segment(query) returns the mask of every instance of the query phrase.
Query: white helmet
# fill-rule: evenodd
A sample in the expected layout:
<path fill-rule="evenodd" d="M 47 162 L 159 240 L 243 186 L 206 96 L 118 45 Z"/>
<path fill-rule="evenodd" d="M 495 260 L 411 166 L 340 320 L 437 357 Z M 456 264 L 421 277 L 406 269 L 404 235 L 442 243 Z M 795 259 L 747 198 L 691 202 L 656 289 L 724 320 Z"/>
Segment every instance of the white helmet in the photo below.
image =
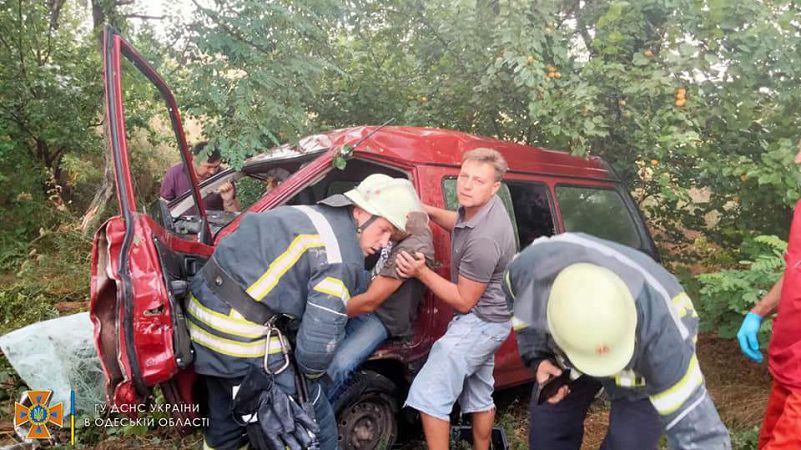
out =
<path fill-rule="evenodd" d="M 384 174 L 372 174 L 367 177 L 353 189 L 344 194 L 357 206 L 373 215 L 383 217 L 401 231 L 406 231 L 407 215 L 413 211 L 423 211 L 422 205 L 410 181 L 402 178 L 393 178 Z"/>
<path fill-rule="evenodd" d="M 576 263 L 565 268 L 556 277 L 551 288 L 547 306 L 547 323 L 554 341 L 578 370 L 590 376 L 604 377 L 613 375 L 625 368 L 633 357 L 637 319 L 637 313 L 634 299 L 625 282 L 611 270 L 594 264 Z"/>

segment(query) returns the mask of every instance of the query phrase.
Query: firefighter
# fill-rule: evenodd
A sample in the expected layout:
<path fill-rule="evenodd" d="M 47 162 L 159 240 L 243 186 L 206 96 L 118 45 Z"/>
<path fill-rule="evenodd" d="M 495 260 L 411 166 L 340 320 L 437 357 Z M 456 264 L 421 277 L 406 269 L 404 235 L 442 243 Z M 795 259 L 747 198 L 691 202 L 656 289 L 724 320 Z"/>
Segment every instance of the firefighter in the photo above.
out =
<path fill-rule="evenodd" d="M 324 374 L 344 333 L 347 301 L 366 285 L 363 259 L 384 247 L 392 235 L 404 230 L 407 213 L 423 209 L 409 180 L 375 174 L 367 177 L 355 188 L 342 195 L 328 197 L 314 206 L 284 206 L 267 212 L 245 215 L 236 231 L 221 240 L 210 259 L 191 283 L 192 295 L 187 306 L 188 323 L 195 353 L 195 372 L 204 376 L 209 406 L 209 424 L 204 434 L 204 448 L 237 449 L 249 440 L 253 446 L 277 449 L 307 447 L 308 432 L 316 434 L 321 449 L 334 449 L 337 445 L 337 432 L 333 413 L 325 395 L 321 395 L 319 379 Z M 305 385 L 319 432 L 293 398 L 298 384 Z"/>
<path fill-rule="evenodd" d="M 665 431 L 670 449 L 731 449 L 730 438 L 707 392 L 695 351 L 698 317 L 690 300 L 676 278 L 643 252 L 581 233 L 566 233 L 554 237 L 537 239 L 514 259 L 505 272 L 504 289 L 509 300 L 513 300 L 519 352 L 525 363 L 536 372 L 536 383 L 543 383 L 569 369 L 571 380 L 540 404 L 537 394 L 531 397 L 529 448 L 546 450 L 579 449 L 582 441 L 583 421 L 589 406 L 602 386 L 612 400 L 609 429 L 601 449 L 631 450 L 658 449 L 661 432 Z"/>

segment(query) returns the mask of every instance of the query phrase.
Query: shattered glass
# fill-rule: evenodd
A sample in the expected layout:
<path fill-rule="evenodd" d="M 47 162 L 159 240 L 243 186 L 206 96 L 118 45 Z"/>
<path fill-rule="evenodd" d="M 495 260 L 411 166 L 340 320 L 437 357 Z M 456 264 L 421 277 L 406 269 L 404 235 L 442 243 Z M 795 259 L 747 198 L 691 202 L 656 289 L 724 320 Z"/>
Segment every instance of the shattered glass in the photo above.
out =
<path fill-rule="evenodd" d="M 88 312 L 85 312 L 35 323 L 11 332 L 0 337 L 0 348 L 25 384 L 32 390 L 52 390 L 51 406 L 63 401 L 65 418 L 70 415 L 70 391 L 75 390 L 76 411 L 93 413 L 96 406 L 105 402 L 103 388 L 103 374 L 94 344 L 93 335 L 93 328 Z"/>

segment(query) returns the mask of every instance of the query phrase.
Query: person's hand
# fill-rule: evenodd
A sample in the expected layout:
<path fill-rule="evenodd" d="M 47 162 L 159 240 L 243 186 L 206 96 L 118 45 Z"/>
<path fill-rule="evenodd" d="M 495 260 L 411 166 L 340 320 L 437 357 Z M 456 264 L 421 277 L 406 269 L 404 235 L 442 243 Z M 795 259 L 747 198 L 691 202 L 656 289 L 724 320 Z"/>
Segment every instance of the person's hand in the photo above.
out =
<path fill-rule="evenodd" d="M 233 200 L 235 196 L 235 190 L 233 184 L 229 180 L 220 186 L 217 190 L 224 202 L 229 202 Z"/>
<path fill-rule="evenodd" d="M 396 271 L 399 276 L 403 278 L 414 278 L 420 275 L 426 267 L 425 260 L 425 256 L 419 252 L 415 252 L 415 257 L 405 251 L 401 251 L 396 258 Z"/>
<path fill-rule="evenodd" d="M 751 360 L 761 364 L 763 357 L 759 349 L 759 345 L 757 335 L 763 319 L 759 314 L 749 312 L 745 317 L 741 326 L 737 334 L 737 338 L 742 352 Z"/>
<path fill-rule="evenodd" d="M 536 379 L 537 383 L 542 384 L 549 380 L 551 378 L 560 376 L 562 373 L 562 369 L 553 364 L 551 361 L 546 359 L 541 361 L 536 371 Z M 566 385 L 559 388 L 555 395 L 549 398 L 547 402 L 551 404 L 556 404 L 566 397 L 570 392 L 570 388 Z"/>

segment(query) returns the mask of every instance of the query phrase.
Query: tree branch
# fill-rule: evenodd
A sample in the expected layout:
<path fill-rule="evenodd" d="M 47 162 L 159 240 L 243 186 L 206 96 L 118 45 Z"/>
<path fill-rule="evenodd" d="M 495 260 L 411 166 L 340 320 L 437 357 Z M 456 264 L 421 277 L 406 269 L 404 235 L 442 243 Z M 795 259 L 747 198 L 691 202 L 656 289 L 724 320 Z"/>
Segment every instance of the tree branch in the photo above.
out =
<path fill-rule="evenodd" d="M 265 54 L 265 55 L 272 56 L 274 49 L 266 48 L 255 43 L 247 38 L 237 31 L 233 29 L 225 23 L 219 19 L 219 17 L 208 9 L 201 6 L 196 0 L 191 0 L 197 9 L 202 12 L 223 30 L 238 40 L 252 47 L 258 51 Z"/>
<path fill-rule="evenodd" d="M 149 20 L 162 20 L 166 17 L 164 16 L 155 16 L 142 14 L 138 14 L 132 13 L 134 14 L 126 14 L 122 15 L 122 17 L 130 19 Z"/>
<path fill-rule="evenodd" d="M 58 30 L 58 21 L 60 14 L 62 8 L 66 0 L 50 0 L 49 4 L 50 14 L 50 26 L 49 24 L 51 30 Z"/>

